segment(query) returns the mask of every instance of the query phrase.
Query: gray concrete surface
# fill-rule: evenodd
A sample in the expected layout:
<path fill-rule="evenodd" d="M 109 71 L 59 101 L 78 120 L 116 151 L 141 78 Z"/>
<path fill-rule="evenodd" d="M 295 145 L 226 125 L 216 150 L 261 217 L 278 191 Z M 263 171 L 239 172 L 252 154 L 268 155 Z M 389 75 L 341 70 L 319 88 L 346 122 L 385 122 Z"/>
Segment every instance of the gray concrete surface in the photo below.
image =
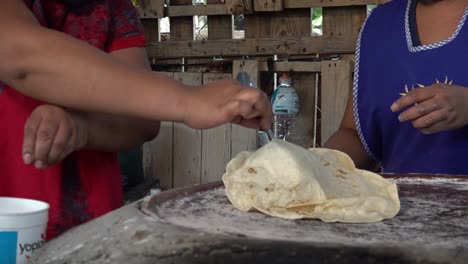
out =
<path fill-rule="evenodd" d="M 468 263 L 468 179 L 454 179 L 433 178 L 419 182 L 413 178 L 405 182 L 404 178 L 400 185 L 400 192 L 402 199 L 402 211 L 396 218 L 384 222 L 368 225 L 329 224 L 318 221 L 290 221 L 270 218 L 258 213 L 241 213 L 231 208 L 218 186 L 214 185 L 207 188 L 193 188 L 162 193 L 155 196 L 141 209 L 142 201 L 135 202 L 100 218 L 71 230 L 60 237 L 48 243 L 39 251 L 35 253 L 32 263 L 50 264 L 63 263 L 71 264 L 120 263 L 130 264 L 163 263 L 221 263 L 225 264 L 236 263 L 388 263 Z"/>

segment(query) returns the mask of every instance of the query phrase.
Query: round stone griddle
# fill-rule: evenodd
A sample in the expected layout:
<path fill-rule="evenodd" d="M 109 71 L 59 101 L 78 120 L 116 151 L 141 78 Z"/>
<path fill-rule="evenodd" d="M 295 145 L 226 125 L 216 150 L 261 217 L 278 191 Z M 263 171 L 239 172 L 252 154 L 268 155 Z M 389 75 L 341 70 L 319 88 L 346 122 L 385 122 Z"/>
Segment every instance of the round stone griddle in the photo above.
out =
<path fill-rule="evenodd" d="M 258 212 L 245 213 L 234 208 L 226 197 L 222 183 L 216 183 L 174 190 L 155 195 L 143 205 L 143 210 L 152 214 L 161 221 L 177 226 L 232 239 L 232 241 L 226 241 L 226 247 L 244 245 L 249 248 L 258 246 L 261 253 L 275 255 L 292 252 L 294 256 L 288 256 L 292 261 L 295 255 L 305 257 L 309 254 L 325 254 L 321 259 L 335 259 L 337 254 L 344 254 L 340 259 L 348 259 L 344 262 L 336 261 L 331 263 L 349 263 L 350 257 L 355 256 L 362 263 L 384 262 L 389 263 L 397 262 L 402 263 L 468 263 L 468 176 L 421 175 L 383 175 L 398 184 L 401 204 L 401 210 L 395 218 L 376 223 L 362 224 L 326 223 L 319 220 L 285 220 L 268 216 Z M 329 252 L 324 248 L 344 249 L 347 253 L 340 253 L 334 249 Z"/>

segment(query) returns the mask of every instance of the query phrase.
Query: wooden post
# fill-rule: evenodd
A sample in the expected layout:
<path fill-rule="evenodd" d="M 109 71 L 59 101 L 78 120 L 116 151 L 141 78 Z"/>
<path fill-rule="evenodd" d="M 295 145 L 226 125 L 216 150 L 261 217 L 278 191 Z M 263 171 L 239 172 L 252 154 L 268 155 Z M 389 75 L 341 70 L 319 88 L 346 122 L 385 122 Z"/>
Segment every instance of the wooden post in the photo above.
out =
<path fill-rule="evenodd" d="M 213 40 L 218 39 L 231 39 L 232 37 L 232 16 L 230 15 L 221 15 L 219 16 L 208 16 L 208 38 Z M 221 0 L 208 0 L 207 4 L 219 4 L 224 2 Z"/>
<path fill-rule="evenodd" d="M 174 123 L 174 153 L 173 162 L 174 186 L 175 188 L 185 186 L 195 185 L 201 183 L 201 160 L 202 142 L 201 131 L 192 129 L 183 124 L 178 123 Z M 181 72 L 181 73 L 178 72 L 173 74 L 176 80 L 188 85 L 198 86 L 202 84 L 202 73 Z M 197 111 L 197 109 L 193 109 L 193 111 Z"/>
<path fill-rule="evenodd" d="M 170 17 L 170 41 L 193 41 L 193 19 L 192 15 L 187 17 Z M 192 5 L 192 0 L 171 0 L 170 3 L 171 6 L 188 5 Z M 174 69 L 178 71 L 182 70 L 181 66 Z M 183 59 L 178 62 L 183 62 Z M 187 68 L 184 69 L 187 71 Z"/>
<path fill-rule="evenodd" d="M 338 130 L 342 120 L 346 106 L 347 101 L 352 85 L 352 63 L 347 60 L 340 60 L 338 61 L 326 61 L 322 62 L 322 83 L 321 106 L 321 116 L 322 120 L 321 129 L 321 143 L 322 145 L 328 140 L 330 136 Z"/>
<path fill-rule="evenodd" d="M 171 41 L 181 41 L 186 40 L 190 41 L 193 40 L 193 16 L 187 17 L 174 17 L 170 18 L 170 25 Z M 192 5 L 192 0 L 171 0 L 170 4 L 171 6 L 186 5 Z"/>

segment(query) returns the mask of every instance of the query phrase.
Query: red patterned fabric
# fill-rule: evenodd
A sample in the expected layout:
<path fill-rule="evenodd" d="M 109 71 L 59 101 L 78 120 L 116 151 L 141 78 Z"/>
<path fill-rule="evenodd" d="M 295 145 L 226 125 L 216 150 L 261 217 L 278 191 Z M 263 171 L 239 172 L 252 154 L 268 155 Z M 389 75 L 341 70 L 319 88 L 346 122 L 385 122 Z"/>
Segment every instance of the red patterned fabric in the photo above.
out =
<path fill-rule="evenodd" d="M 116 154 L 93 151 L 79 151 L 73 154 L 60 164 L 45 170 L 39 170 L 31 166 L 24 165 L 22 158 L 22 145 L 24 125 L 26 120 L 34 109 L 42 103 L 36 100 L 23 95 L 0 82 L 0 125 L 2 132 L 0 139 L 0 195 L 27 198 L 45 201 L 51 205 L 47 233 L 48 240 L 56 236 L 72 227 L 104 214 L 121 206 L 122 202 L 121 177 Z M 145 40 L 141 25 L 136 11 L 129 0 L 90 0 L 86 1 L 66 0 L 25 0 L 25 4 L 30 8 L 42 26 L 65 33 L 86 42 L 95 47 L 107 52 L 132 47 L 145 47 Z"/>

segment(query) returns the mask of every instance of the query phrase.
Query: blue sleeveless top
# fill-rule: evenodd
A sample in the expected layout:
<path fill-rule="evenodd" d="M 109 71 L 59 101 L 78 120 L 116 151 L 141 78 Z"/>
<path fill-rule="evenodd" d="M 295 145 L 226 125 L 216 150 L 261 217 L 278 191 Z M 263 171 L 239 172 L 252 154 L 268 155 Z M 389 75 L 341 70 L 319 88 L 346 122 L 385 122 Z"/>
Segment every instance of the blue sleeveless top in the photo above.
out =
<path fill-rule="evenodd" d="M 388 173 L 419 173 L 468 174 L 468 126 L 455 130 L 426 135 L 412 126 L 411 122 L 399 123 L 398 118 L 399 113 L 393 113 L 389 107 L 405 92 L 405 86 L 417 88 L 417 84 L 430 85 L 437 81 L 453 81 L 453 84 L 468 87 L 468 25 L 464 25 L 468 12 L 467 8 L 457 28 L 449 39 L 438 43 L 420 46 L 418 39 L 414 37 L 415 19 L 410 16 L 415 7 L 415 0 L 393 0 L 374 9 L 363 27 L 357 44 L 355 78 L 353 94 L 355 121 L 359 136 L 368 154 L 382 165 L 382 171 Z"/>

